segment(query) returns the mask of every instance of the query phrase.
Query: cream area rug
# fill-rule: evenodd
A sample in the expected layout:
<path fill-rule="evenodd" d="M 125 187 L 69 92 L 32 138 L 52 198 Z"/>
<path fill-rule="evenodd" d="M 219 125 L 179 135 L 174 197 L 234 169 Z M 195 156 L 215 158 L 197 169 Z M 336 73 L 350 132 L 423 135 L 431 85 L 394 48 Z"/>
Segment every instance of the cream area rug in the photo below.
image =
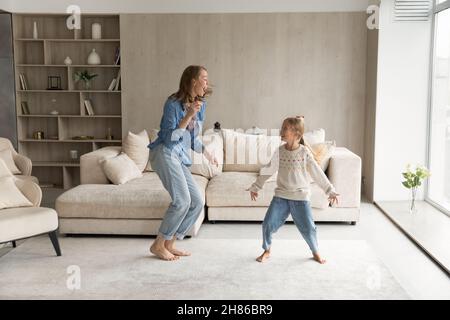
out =
<path fill-rule="evenodd" d="M 409 299 L 408 295 L 370 248 L 365 241 L 328 240 L 320 242 L 321 252 L 328 261 L 324 266 L 312 260 L 306 244 L 301 240 L 274 240 L 272 257 L 265 263 L 257 263 L 254 258 L 261 253 L 260 240 L 222 239 L 189 239 L 179 242 L 179 247 L 191 251 L 192 255 L 173 262 L 159 260 L 148 253 L 149 245 L 154 239 L 111 237 L 60 237 L 60 243 L 63 255 L 56 257 L 49 239 L 45 236 L 30 239 L 0 258 L 0 299 L 195 299 L 277 299 Z"/>

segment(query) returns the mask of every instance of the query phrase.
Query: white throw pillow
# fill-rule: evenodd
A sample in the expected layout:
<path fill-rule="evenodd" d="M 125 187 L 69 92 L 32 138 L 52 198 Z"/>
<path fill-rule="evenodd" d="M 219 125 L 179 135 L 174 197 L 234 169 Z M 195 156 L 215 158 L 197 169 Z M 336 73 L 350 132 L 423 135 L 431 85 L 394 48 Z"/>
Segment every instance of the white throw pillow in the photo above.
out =
<path fill-rule="evenodd" d="M 334 141 L 327 141 L 325 142 L 311 145 L 311 148 L 314 154 L 315 159 L 317 160 L 320 166 L 324 172 L 325 172 L 328 167 L 330 159 L 334 152 L 336 147 L 336 142 Z"/>
<path fill-rule="evenodd" d="M 131 160 L 133 160 L 141 172 L 145 170 L 149 157 L 149 151 L 148 146 L 149 142 L 149 138 L 146 130 L 142 130 L 139 134 L 135 134 L 129 131 L 127 136 L 124 140 L 122 146 L 122 152 L 126 153 Z"/>
<path fill-rule="evenodd" d="M 103 170 L 108 179 L 114 184 L 118 185 L 123 184 L 133 179 L 142 177 L 142 173 L 135 163 L 126 153 L 121 153 L 117 156 L 108 158 L 100 160 Z"/>
<path fill-rule="evenodd" d="M 14 182 L 15 177 L 5 177 L 0 179 L 0 209 L 12 208 L 21 207 L 32 207 L 33 205 L 21 192 L 17 187 Z"/>
<path fill-rule="evenodd" d="M 306 132 L 305 132 L 303 136 L 305 142 L 309 144 L 310 145 L 312 145 L 325 142 L 325 130 L 321 128 L 310 131 Z"/>
<path fill-rule="evenodd" d="M 201 138 L 202 142 L 209 153 L 215 156 L 218 162 L 218 166 L 210 163 L 203 154 L 197 153 L 192 150 L 191 151 L 192 166 L 190 168 L 192 174 L 197 174 L 203 176 L 207 178 L 211 178 L 221 173 L 223 168 L 223 140 L 220 133 L 205 133 Z"/>
<path fill-rule="evenodd" d="M 0 178 L 9 177 L 13 177 L 12 173 L 11 172 L 4 161 L 1 158 L 0 160 Z"/>
<path fill-rule="evenodd" d="M 280 145 L 281 139 L 279 135 L 274 136 L 270 136 L 262 134 L 258 135 L 244 133 L 228 129 L 222 129 L 224 148 L 224 162 L 223 171 L 252 172 L 259 172 L 262 166 L 269 163 L 274 153 Z"/>
<path fill-rule="evenodd" d="M 0 151 L 0 159 L 2 159 L 5 163 L 7 167 L 8 167 L 12 174 L 21 174 L 21 172 L 17 167 L 14 162 L 12 152 L 10 149 L 5 149 Z"/>
<path fill-rule="evenodd" d="M 155 129 L 150 129 L 149 133 L 148 134 L 149 139 L 149 143 L 153 143 L 158 137 L 158 134 L 159 130 Z M 151 172 L 154 171 L 151 166 L 150 160 L 149 160 L 145 168 L 145 171 Z"/>

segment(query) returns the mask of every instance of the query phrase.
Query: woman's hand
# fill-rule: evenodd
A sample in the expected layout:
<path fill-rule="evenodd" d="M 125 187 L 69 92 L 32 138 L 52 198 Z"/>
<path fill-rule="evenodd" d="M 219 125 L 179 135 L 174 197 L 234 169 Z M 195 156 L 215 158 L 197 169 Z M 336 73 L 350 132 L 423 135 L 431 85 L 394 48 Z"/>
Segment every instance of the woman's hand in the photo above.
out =
<path fill-rule="evenodd" d="M 197 112 L 199 112 L 203 103 L 204 102 L 196 100 L 188 106 L 187 110 L 187 114 L 186 115 L 190 118 L 194 117 Z"/>
<path fill-rule="evenodd" d="M 330 201 L 331 206 L 335 205 L 334 204 L 334 203 L 338 204 L 339 203 L 338 198 L 339 194 L 335 193 L 336 192 L 332 192 L 329 194 L 328 201 Z"/>

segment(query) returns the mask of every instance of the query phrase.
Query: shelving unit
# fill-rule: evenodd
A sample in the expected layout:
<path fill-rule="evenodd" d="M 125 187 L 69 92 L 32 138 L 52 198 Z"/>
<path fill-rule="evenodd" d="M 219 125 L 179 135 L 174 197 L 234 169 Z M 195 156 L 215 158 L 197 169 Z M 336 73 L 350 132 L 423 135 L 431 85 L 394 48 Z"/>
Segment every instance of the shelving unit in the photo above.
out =
<path fill-rule="evenodd" d="M 66 25 L 67 15 L 43 14 L 17 14 L 13 16 L 17 122 L 19 145 L 19 152 L 29 157 L 33 162 L 33 175 L 37 176 L 43 186 L 63 189 L 72 188 L 80 183 L 79 156 L 105 146 L 121 144 L 122 120 L 121 93 L 120 89 L 112 91 L 108 90 L 110 83 L 120 73 L 121 64 L 115 64 L 116 51 L 120 46 L 120 15 L 81 15 L 81 30 L 69 30 Z M 97 74 L 89 90 L 85 90 L 81 83 L 77 83 L 72 79 L 75 72 L 85 70 Z M 48 76 L 56 76 L 61 78 L 61 90 L 48 90 Z M 102 39 L 91 39 L 91 26 L 95 21 L 102 25 Z M 93 48 L 100 55 L 101 65 L 87 65 L 88 56 Z M 95 115 L 88 115 L 84 104 L 87 99 L 91 102 Z M 26 74 L 27 91 L 21 85 L 20 74 Z M 30 114 L 23 114 L 22 109 L 22 101 L 27 103 Z M 34 21 L 37 25 L 38 39 L 32 39 Z M 33 137 L 36 131 L 44 132 L 44 138 L 39 140 Z M 70 157 L 70 150 L 76 150 L 79 158 L 74 160 Z M 73 139 L 80 136 L 92 136 L 94 139 L 84 140 Z M 73 64 L 65 65 L 63 61 L 69 55 Z M 51 114 L 55 109 L 59 114 Z M 112 135 L 113 139 L 108 139 L 107 135 Z"/>

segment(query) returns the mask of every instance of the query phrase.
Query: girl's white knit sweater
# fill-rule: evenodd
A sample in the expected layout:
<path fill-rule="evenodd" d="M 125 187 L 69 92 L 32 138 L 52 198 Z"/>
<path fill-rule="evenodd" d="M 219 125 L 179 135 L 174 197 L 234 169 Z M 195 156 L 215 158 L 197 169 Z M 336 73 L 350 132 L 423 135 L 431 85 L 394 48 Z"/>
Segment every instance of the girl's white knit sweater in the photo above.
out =
<path fill-rule="evenodd" d="M 270 162 L 265 166 L 261 168 L 259 177 L 257 179 L 248 190 L 250 191 L 257 192 L 262 189 L 266 181 L 274 174 L 278 171 L 277 184 L 275 191 L 275 196 L 291 200 L 310 200 L 310 180 L 308 173 L 311 177 L 324 191 L 329 196 L 335 193 L 335 189 L 326 176 L 314 158 L 310 150 L 303 145 L 292 151 L 286 150 L 285 145 L 281 145 L 274 154 Z"/>

